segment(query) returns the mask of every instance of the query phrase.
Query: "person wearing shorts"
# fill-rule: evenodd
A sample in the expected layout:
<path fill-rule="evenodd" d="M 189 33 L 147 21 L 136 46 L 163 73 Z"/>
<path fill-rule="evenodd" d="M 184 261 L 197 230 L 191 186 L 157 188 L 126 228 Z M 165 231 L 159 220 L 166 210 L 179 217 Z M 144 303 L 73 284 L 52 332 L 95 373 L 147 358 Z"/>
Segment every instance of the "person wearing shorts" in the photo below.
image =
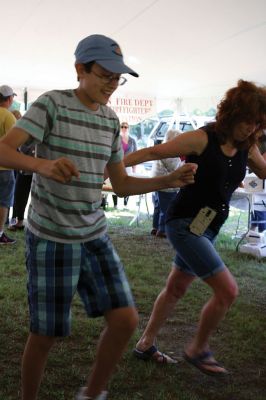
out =
<path fill-rule="evenodd" d="M 175 268 L 194 277 L 199 277 L 202 279 L 206 279 L 217 274 L 225 268 L 224 263 L 213 245 L 217 235 L 211 229 L 207 229 L 201 236 L 197 236 L 190 231 L 189 227 L 193 220 L 192 218 L 185 218 L 183 219 L 179 218 L 168 221 L 167 226 L 167 231 L 168 237 L 173 247 L 177 252 L 173 262 Z"/>
<path fill-rule="evenodd" d="M 174 262 L 166 284 L 156 300 L 148 323 L 134 351 L 135 356 L 141 359 L 150 359 L 159 363 L 176 361 L 158 350 L 155 346 L 155 339 L 160 329 L 173 310 L 178 300 L 184 296 L 191 283 L 198 277 L 212 289 L 212 296 L 202 308 L 198 325 L 195 335 L 185 347 L 183 355 L 184 359 L 204 373 L 210 375 L 224 375 L 229 372 L 216 361 L 209 347 L 209 339 L 236 298 L 238 291 L 237 283 L 214 247 L 214 241 L 229 212 L 229 204 L 232 194 L 245 177 L 247 166 L 263 180 L 266 176 L 266 161 L 261 155 L 257 145 L 258 134 L 266 125 L 266 88 L 247 81 L 239 80 L 237 86 L 229 89 L 224 98 L 219 104 L 215 122 L 209 124 L 195 131 L 187 132 L 174 138 L 171 142 L 144 149 L 130 155 L 124 161 L 126 166 L 169 157 L 186 156 L 186 161 L 196 163 L 198 167 L 195 177 L 195 183 L 181 189 L 168 208 L 166 219 L 166 234 L 176 252 Z"/>
<path fill-rule="evenodd" d="M 85 386 L 81 388 L 76 397 L 77 400 L 97 399 L 102 400 L 107 398 L 107 384 L 137 325 L 138 317 L 123 266 L 108 237 L 106 219 L 101 204 L 102 187 L 106 170 L 109 175 L 113 190 L 121 197 L 153 191 L 163 187 L 177 187 L 194 182 L 195 164 L 188 164 L 168 176 L 143 179 L 128 176 L 124 166 L 120 135 L 120 125 L 117 115 L 106 105 L 111 95 L 127 79 L 120 74 L 128 73 L 136 77 L 137 73 L 125 65 L 120 47 L 114 40 L 102 35 L 91 35 L 80 41 L 75 52 L 75 66 L 79 84 L 77 89 L 57 90 L 50 91 L 40 96 L 4 139 L 0 143 L 0 158 L 5 166 L 33 172 L 31 199 L 28 213 L 26 239 L 26 262 L 28 273 L 28 295 L 30 315 L 30 332 L 25 348 L 22 363 L 22 400 L 36 400 L 49 352 L 57 337 L 70 335 L 70 308 L 75 291 L 79 293 L 89 317 L 104 316 L 106 324 L 98 342 L 95 360 Z M 24 143 L 36 145 L 35 158 L 15 151 Z"/>
<path fill-rule="evenodd" d="M 13 205 L 13 199 L 14 195 L 15 181 L 14 174 L 13 170 L 7 169 L 0 165 L 0 245 L 8 245 L 16 243 L 16 240 L 9 237 L 4 233 L 4 226 L 7 219 L 8 212 L 9 208 Z M 12 88 L 6 85 L 2 85 L 0 88 L 0 138 L 4 137 L 14 124 L 15 124 L 16 120 L 13 114 L 9 110 L 13 102 L 13 99 L 16 94 L 14 93 Z"/>

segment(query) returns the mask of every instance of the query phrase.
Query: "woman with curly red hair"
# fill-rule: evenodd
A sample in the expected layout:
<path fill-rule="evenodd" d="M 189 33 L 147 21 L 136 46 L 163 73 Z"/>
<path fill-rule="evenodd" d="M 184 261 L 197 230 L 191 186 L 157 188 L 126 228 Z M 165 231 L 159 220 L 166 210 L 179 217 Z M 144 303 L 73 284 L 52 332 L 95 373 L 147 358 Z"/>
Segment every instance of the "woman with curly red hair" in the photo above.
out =
<path fill-rule="evenodd" d="M 197 329 L 195 335 L 185 348 L 183 355 L 185 360 L 208 375 L 223 375 L 229 372 L 216 361 L 209 347 L 209 338 L 236 298 L 238 291 L 237 283 L 214 247 L 214 241 L 229 212 L 229 204 L 232 194 L 244 178 L 247 166 L 261 178 L 266 178 L 266 162 L 261 155 L 256 143 L 258 132 L 266 127 L 266 88 L 240 79 L 237 86 L 228 90 L 218 107 L 216 121 L 195 131 L 187 132 L 166 143 L 141 150 L 130 155 L 124 161 L 126 165 L 133 165 L 141 162 L 179 156 L 186 156 L 186 161 L 199 164 L 195 177 L 195 183 L 181 189 L 169 206 L 166 219 L 166 234 L 176 252 L 172 268 L 164 288 L 156 299 L 148 324 L 134 351 L 135 356 L 145 360 L 149 359 L 159 363 L 176 361 L 159 351 L 155 346 L 155 338 L 164 323 L 173 310 L 178 300 L 183 297 L 191 283 L 198 277 L 212 289 L 212 295 L 202 309 Z"/>

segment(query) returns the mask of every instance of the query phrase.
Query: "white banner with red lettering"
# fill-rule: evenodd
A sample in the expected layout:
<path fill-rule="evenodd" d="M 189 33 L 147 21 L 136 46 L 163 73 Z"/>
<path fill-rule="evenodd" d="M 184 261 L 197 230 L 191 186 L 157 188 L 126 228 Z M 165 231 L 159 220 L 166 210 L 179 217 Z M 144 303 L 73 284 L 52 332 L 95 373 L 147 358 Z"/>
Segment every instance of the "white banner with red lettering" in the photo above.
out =
<path fill-rule="evenodd" d="M 156 114 L 156 102 L 155 98 L 147 97 L 141 96 L 143 97 L 138 97 L 112 96 L 108 104 L 116 113 L 121 121 L 127 122 L 131 125 L 134 125 Z"/>

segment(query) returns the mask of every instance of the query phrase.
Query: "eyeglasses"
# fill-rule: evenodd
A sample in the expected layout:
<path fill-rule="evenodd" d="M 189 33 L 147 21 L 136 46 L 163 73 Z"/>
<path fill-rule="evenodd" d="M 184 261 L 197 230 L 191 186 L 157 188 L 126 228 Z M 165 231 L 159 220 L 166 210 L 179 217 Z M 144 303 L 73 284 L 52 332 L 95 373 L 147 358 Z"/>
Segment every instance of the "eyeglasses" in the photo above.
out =
<path fill-rule="evenodd" d="M 107 84 L 112 83 L 112 82 L 114 79 L 119 86 L 120 86 L 124 85 L 127 81 L 127 79 L 125 77 L 121 76 L 117 76 L 116 74 L 112 74 L 108 76 L 102 75 L 97 74 L 95 71 L 91 70 L 90 72 L 91 72 L 100 79 L 101 79 L 103 83 Z"/>
<path fill-rule="evenodd" d="M 128 129 L 129 127 L 125 125 L 121 125 L 122 130 L 123 128 Z"/>

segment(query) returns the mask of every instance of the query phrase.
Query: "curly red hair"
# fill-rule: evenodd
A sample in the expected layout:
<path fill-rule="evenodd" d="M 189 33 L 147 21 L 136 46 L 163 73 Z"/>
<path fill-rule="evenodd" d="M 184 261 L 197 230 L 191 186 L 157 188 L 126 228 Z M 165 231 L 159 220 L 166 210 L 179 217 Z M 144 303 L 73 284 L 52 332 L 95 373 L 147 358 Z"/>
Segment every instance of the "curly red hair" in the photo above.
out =
<path fill-rule="evenodd" d="M 243 148 L 250 148 L 256 141 L 258 136 L 258 132 L 266 128 L 266 87 L 260 87 L 249 81 L 239 80 L 237 86 L 230 89 L 226 92 L 225 96 L 219 104 L 216 116 L 215 128 L 221 144 L 224 144 L 231 135 L 235 125 L 243 122 L 250 123 L 254 123 L 258 126 L 256 129 L 248 139 L 240 145 Z"/>

